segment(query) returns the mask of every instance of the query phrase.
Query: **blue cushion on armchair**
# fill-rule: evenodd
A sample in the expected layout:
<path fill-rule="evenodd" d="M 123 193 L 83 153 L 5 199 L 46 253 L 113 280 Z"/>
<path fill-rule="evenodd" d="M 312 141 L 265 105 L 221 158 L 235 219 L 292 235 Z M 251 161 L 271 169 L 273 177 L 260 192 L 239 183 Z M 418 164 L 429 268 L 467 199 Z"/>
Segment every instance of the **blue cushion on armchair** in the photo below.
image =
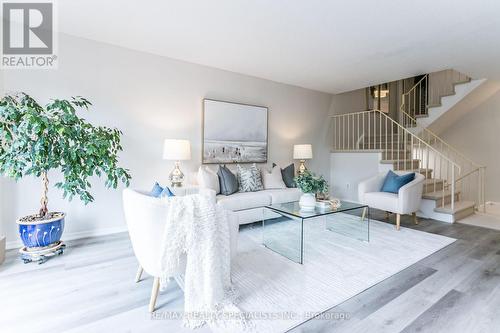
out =
<path fill-rule="evenodd" d="M 411 173 L 399 176 L 397 174 L 390 170 L 387 175 L 384 181 L 384 183 L 382 187 L 381 192 L 385 192 L 398 194 L 399 189 L 403 186 L 407 184 L 415 179 L 415 173 Z"/>

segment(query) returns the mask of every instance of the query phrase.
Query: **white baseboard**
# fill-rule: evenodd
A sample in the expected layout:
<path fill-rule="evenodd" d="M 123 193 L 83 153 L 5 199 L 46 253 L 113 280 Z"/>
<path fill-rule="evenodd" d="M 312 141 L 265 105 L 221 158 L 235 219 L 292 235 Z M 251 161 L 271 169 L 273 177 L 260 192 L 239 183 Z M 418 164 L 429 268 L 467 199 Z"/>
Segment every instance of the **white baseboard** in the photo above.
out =
<path fill-rule="evenodd" d="M 62 239 L 67 241 L 72 240 L 90 237 L 94 237 L 107 235 L 119 233 L 123 232 L 127 232 L 128 230 L 126 226 L 121 226 L 119 227 L 105 228 L 101 229 L 84 231 L 68 233 L 63 233 Z M 19 248 L 23 246 L 22 241 L 19 239 L 15 241 L 8 241 L 6 244 L 6 249 L 12 249 Z"/>

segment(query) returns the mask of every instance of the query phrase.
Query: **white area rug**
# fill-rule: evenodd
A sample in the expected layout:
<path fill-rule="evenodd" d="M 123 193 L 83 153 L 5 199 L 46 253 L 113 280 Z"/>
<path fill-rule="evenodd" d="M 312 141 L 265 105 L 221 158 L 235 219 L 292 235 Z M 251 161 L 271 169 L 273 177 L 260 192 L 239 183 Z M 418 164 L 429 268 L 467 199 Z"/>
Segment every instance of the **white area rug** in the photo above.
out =
<path fill-rule="evenodd" d="M 370 242 L 364 242 L 325 230 L 324 219 L 307 220 L 304 228 L 305 238 L 304 265 L 297 264 L 262 246 L 262 231 L 261 227 L 247 228 L 240 231 L 238 256 L 232 268 L 233 282 L 241 296 L 239 306 L 245 312 L 263 316 L 272 316 L 273 320 L 251 320 L 256 332 L 285 332 L 310 318 L 310 314 L 324 311 L 341 303 L 455 241 L 451 238 L 403 228 L 398 233 L 392 225 L 372 220 L 370 227 Z M 288 237 L 285 221 L 283 227 L 272 231 L 283 233 L 283 237 Z M 295 316 L 292 318 L 278 319 L 282 314 Z M 358 222 L 360 217 L 351 217 Z"/>

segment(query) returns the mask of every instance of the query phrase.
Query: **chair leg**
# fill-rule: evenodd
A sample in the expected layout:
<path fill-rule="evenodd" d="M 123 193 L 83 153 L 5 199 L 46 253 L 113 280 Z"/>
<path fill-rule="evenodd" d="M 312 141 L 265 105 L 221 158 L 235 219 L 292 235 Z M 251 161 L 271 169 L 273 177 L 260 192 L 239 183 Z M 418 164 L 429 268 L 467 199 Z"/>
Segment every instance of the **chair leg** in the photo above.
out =
<path fill-rule="evenodd" d="M 367 211 L 367 207 L 363 208 L 361 219 L 361 221 L 364 221 L 366 216 Z"/>
<path fill-rule="evenodd" d="M 140 280 L 143 272 L 143 268 L 139 265 L 136 275 L 135 280 L 135 281 L 137 284 Z"/>
<path fill-rule="evenodd" d="M 401 215 L 399 214 L 397 214 L 396 221 L 396 230 L 400 230 L 400 221 Z"/>
<path fill-rule="evenodd" d="M 412 213 L 415 225 L 418 225 L 419 223 L 416 213 L 415 211 L 414 213 Z"/>
<path fill-rule="evenodd" d="M 158 294 L 160 283 L 160 281 L 158 277 L 155 277 L 153 283 L 153 284 L 150 301 L 149 306 L 149 312 L 154 312 L 156 302 Z"/>

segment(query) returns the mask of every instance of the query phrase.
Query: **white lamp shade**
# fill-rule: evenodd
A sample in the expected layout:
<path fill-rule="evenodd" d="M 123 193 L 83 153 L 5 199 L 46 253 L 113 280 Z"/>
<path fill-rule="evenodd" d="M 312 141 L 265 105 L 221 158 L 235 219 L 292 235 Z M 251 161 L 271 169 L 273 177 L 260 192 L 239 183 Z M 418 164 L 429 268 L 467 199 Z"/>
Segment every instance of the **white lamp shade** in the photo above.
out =
<path fill-rule="evenodd" d="M 190 142 L 191 141 L 187 140 L 167 139 L 164 141 L 163 154 L 163 159 L 168 160 L 180 161 L 181 160 L 187 160 L 191 159 L 191 151 Z"/>
<path fill-rule="evenodd" d="M 312 159 L 312 145 L 310 144 L 300 144 L 298 145 L 294 145 L 293 155 L 293 159 L 303 160 L 308 159 Z"/>

